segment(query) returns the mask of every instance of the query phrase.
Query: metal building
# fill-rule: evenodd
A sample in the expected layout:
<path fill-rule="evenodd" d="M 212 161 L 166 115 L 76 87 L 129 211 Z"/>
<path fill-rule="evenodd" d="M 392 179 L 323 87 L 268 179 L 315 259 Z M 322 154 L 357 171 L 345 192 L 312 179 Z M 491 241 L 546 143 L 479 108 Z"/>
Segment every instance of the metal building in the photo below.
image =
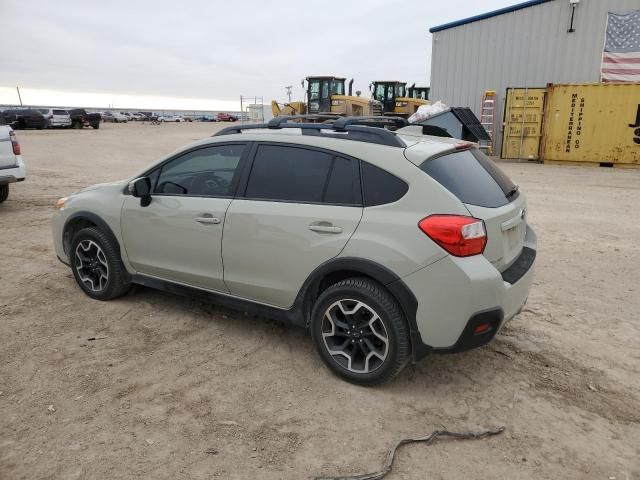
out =
<path fill-rule="evenodd" d="M 432 28 L 431 101 L 441 100 L 451 106 L 469 106 L 480 117 L 483 93 L 488 90 L 496 90 L 495 150 L 499 155 L 502 139 L 502 125 L 506 92 L 508 87 L 545 87 L 548 83 L 599 82 L 608 12 L 628 12 L 640 9 L 640 0 L 532 0 L 505 8 Z"/>

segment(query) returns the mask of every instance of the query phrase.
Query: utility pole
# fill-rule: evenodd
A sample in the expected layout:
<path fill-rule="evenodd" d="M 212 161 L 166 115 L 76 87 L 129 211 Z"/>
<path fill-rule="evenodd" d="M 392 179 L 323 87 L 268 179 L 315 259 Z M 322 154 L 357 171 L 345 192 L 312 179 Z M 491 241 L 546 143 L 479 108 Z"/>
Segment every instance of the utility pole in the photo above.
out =
<path fill-rule="evenodd" d="M 20 104 L 20 106 L 24 106 L 23 105 L 20 92 L 19 87 L 20 86 L 16 86 L 17 92 L 19 98 Z"/>
<path fill-rule="evenodd" d="M 291 99 L 292 91 L 293 86 L 291 85 L 287 86 L 285 88 L 287 92 L 288 100 L 289 103 L 291 103 Z"/>

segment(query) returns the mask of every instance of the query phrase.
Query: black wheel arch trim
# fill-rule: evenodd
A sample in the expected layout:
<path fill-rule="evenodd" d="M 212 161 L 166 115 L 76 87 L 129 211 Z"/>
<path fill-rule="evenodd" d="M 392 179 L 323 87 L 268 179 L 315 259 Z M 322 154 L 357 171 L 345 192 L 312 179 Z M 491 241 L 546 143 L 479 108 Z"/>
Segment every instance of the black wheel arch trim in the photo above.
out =
<path fill-rule="evenodd" d="M 327 261 L 319 266 L 310 274 L 297 295 L 296 300 L 292 309 L 298 312 L 304 323 L 304 327 L 309 327 L 311 309 L 313 306 L 310 301 L 315 290 L 320 286 L 320 282 L 328 275 L 342 271 L 352 271 L 369 277 L 380 283 L 389 290 L 400 306 L 409 325 L 412 353 L 412 358 L 414 362 L 429 354 L 432 348 L 423 342 L 417 326 L 416 316 L 418 305 L 418 301 L 415 296 L 399 276 L 383 265 L 371 260 L 353 257 L 339 257 Z"/>
<path fill-rule="evenodd" d="M 122 250 L 119 241 L 106 221 L 96 214 L 88 211 L 78 211 L 69 216 L 66 220 L 62 230 L 63 240 L 69 228 L 75 221 L 82 220 L 87 220 L 99 227 L 109 238 L 114 244 L 121 255 Z M 73 239 L 69 239 L 70 242 Z"/>

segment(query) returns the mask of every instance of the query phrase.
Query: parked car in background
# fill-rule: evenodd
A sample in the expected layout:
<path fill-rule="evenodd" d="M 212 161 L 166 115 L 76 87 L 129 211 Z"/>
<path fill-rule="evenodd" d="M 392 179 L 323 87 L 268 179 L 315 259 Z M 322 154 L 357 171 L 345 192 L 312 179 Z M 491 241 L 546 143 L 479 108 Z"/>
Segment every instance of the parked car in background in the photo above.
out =
<path fill-rule="evenodd" d="M 131 119 L 134 121 L 142 121 L 146 118 L 145 117 L 143 114 L 139 113 L 131 113 Z"/>
<path fill-rule="evenodd" d="M 89 113 L 84 109 L 78 108 L 68 110 L 69 116 L 70 114 L 72 124 L 72 128 L 80 129 L 86 126 L 90 126 L 95 129 L 99 129 L 101 118 L 101 113 Z"/>
<path fill-rule="evenodd" d="M 167 122 L 184 122 L 185 120 L 182 116 L 176 115 L 162 115 L 158 117 L 159 122 L 160 121 Z"/>
<path fill-rule="evenodd" d="M 44 129 L 47 123 L 45 117 L 37 109 L 11 109 L 3 111 L 0 115 L 0 124 L 5 124 L 10 126 L 14 129 L 23 129 L 27 128 Z"/>
<path fill-rule="evenodd" d="M 215 122 L 217 121 L 215 117 L 207 116 L 208 115 L 204 115 L 200 116 L 197 116 L 193 118 L 194 121 L 203 122 Z"/>
<path fill-rule="evenodd" d="M 70 116 L 67 110 L 61 109 L 36 109 L 45 116 L 46 124 L 46 128 L 57 128 L 55 127 L 67 128 L 72 125 L 72 121 Z"/>
<path fill-rule="evenodd" d="M 102 119 L 104 122 L 121 123 L 127 123 L 128 120 L 127 117 L 118 112 L 108 111 L 106 111 L 102 113 Z"/>
<path fill-rule="evenodd" d="M 0 125 L 0 203 L 4 202 L 8 197 L 9 193 L 9 184 L 24 181 L 26 177 L 26 169 L 21 156 L 21 149 L 15 133 L 11 127 L 7 125 Z"/>
<path fill-rule="evenodd" d="M 408 363 L 432 353 L 457 353 L 487 344 L 524 307 L 532 284 L 537 238 L 528 224 L 526 195 L 474 143 L 423 135 L 421 126 L 408 126 L 394 131 L 358 125 L 361 118 L 340 118 L 334 127 L 324 124 L 255 125 L 247 128 L 230 127 L 183 148 L 127 180 L 93 186 L 58 200 L 52 223 L 56 255 L 70 267 L 78 286 L 93 299 L 108 300 L 124 295 L 133 283 L 207 298 L 213 302 L 308 327 L 320 357 L 333 372 L 354 383 L 373 386 L 393 379 Z"/>
<path fill-rule="evenodd" d="M 218 122 L 234 122 L 238 120 L 238 117 L 230 114 L 228 113 L 220 112 L 222 113 L 218 113 L 216 118 Z"/>

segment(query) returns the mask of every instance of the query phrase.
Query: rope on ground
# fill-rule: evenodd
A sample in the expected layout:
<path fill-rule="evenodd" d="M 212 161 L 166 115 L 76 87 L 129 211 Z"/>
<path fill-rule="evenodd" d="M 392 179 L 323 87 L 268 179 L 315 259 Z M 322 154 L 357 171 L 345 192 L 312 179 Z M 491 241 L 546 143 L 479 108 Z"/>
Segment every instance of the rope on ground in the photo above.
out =
<path fill-rule="evenodd" d="M 500 434 L 506 429 L 502 426 L 491 429 L 485 430 L 478 432 L 466 432 L 462 433 L 445 430 L 437 430 L 426 436 L 406 438 L 399 441 L 389 452 L 383 468 L 379 471 L 371 473 L 347 476 L 316 476 L 313 480 L 381 480 L 391 472 L 397 450 L 402 446 L 411 443 L 425 443 L 430 446 L 436 439 L 446 437 L 458 440 L 474 440 L 486 438 Z"/>

